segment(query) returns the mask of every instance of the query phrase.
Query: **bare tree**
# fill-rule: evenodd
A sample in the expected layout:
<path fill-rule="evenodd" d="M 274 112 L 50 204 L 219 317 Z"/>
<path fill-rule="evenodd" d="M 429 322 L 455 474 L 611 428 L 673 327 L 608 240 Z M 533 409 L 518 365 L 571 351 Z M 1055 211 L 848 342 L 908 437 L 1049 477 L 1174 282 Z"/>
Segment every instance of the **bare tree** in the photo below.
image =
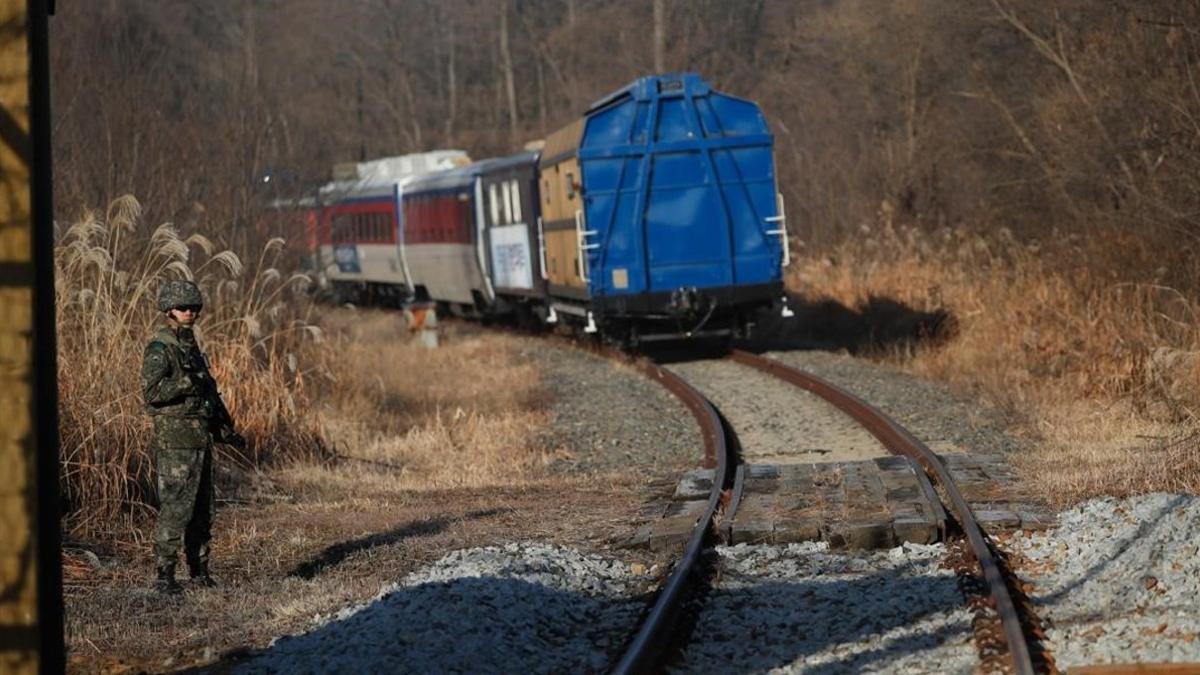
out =
<path fill-rule="evenodd" d="M 457 111 L 458 86 L 457 79 L 455 34 L 453 22 L 448 18 L 445 23 L 445 41 L 447 45 L 448 55 L 446 71 L 447 89 L 447 110 L 444 135 L 448 138 L 452 138 L 454 134 Z"/>
<path fill-rule="evenodd" d="M 653 43 L 654 72 L 659 73 L 666 72 L 665 61 L 665 0 L 653 0 L 653 32 L 654 36 Z"/>
<path fill-rule="evenodd" d="M 56 194 L 66 211 L 134 190 L 150 212 L 146 217 L 188 224 L 207 218 L 223 238 L 284 186 L 273 180 L 267 193 L 258 177 L 268 169 L 298 176 L 287 189 L 303 194 L 328 179 L 329 165 L 365 154 L 376 156 L 460 146 L 479 158 L 512 152 L 520 141 L 567 123 L 598 97 L 655 68 L 700 71 L 715 87 L 759 102 L 776 137 L 776 161 L 794 227 L 814 246 L 831 244 L 872 222 L 885 199 L 915 226 L 961 223 L 1002 223 L 1019 234 L 1040 235 L 1050 214 L 1060 231 L 1123 226 L 1143 237 L 1200 236 L 1200 4 L 1139 0 L 1098 5 L 1088 0 L 1002 0 L 948 4 L 939 0 L 744 2 L 718 0 L 506 1 L 489 5 L 475 0 L 374 0 L 358 3 L 294 0 L 212 0 L 208 2 L 131 0 L 80 4 L 52 21 Z"/>
<path fill-rule="evenodd" d="M 509 136 L 510 142 L 517 139 L 518 113 L 513 62 L 509 42 L 509 26 L 508 22 L 509 4 L 506 0 L 502 5 L 500 11 L 499 40 L 502 72 L 504 80 L 504 88 L 507 100 L 509 127 Z"/>

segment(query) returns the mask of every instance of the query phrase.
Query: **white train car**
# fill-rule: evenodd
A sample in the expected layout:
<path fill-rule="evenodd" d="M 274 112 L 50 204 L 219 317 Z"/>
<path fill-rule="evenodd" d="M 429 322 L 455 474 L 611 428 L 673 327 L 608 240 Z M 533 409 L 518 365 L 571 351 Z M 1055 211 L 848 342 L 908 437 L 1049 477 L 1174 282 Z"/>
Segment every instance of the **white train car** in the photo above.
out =
<path fill-rule="evenodd" d="M 381 159 L 354 165 L 353 171 L 320 188 L 315 241 L 315 257 L 318 276 L 337 301 L 398 306 L 412 292 L 400 247 L 400 198 L 404 185 L 419 176 L 469 164 L 470 160 L 465 152 L 458 150 L 441 150 Z"/>
<path fill-rule="evenodd" d="M 416 299 L 435 301 L 456 314 L 475 316 L 502 314 L 525 308 L 541 296 L 543 278 L 538 263 L 537 229 L 533 226 L 536 203 L 536 152 L 526 152 L 510 157 L 487 160 L 456 169 L 415 177 L 403 187 L 402 251 Z"/>

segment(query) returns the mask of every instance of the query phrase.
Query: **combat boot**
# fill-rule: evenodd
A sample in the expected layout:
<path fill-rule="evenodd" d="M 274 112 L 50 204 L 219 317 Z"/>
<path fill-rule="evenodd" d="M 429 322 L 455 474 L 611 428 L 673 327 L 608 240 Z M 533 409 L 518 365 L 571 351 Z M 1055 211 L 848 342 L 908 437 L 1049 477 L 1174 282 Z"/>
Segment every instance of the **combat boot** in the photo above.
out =
<path fill-rule="evenodd" d="M 157 576 L 154 585 L 154 589 L 160 593 L 167 595 L 176 595 L 182 592 L 183 588 L 176 580 L 174 575 L 175 565 L 161 565 L 157 567 Z"/>
<path fill-rule="evenodd" d="M 192 580 L 198 584 L 205 587 L 212 588 L 218 585 L 215 579 L 210 575 L 207 561 L 202 562 L 197 562 L 193 564 L 189 564 L 189 573 Z"/>

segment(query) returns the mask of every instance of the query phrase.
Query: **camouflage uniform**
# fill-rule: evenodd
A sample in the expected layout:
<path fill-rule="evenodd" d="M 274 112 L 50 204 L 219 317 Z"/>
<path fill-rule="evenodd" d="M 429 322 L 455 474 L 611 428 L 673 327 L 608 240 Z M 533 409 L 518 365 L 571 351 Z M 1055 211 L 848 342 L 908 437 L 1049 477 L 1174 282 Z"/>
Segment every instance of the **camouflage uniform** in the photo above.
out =
<path fill-rule="evenodd" d="M 169 324 L 155 332 L 145 350 L 142 371 L 143 390 L 148 412 L 152 418 L 155 433 L 160 511 L 155 536 L 156 559 L 160 589 L 175 593 L 174 571 L 180 548 L 184 547 L 191 576 L 207 584 L 213 583 L 208 574 L 209 543 L 215 510 L 213 483 L 213 442 L 224 442 L 240 446 L 244 441 L 234 432 L 232 420 L 221 399 L 204 355 L 198 347 L 192 328 Z M 199 290 L 189 282 L 170 282 L 160 293 L 159 308 L 173 309 L 182 306 L 201 304 Z"/>

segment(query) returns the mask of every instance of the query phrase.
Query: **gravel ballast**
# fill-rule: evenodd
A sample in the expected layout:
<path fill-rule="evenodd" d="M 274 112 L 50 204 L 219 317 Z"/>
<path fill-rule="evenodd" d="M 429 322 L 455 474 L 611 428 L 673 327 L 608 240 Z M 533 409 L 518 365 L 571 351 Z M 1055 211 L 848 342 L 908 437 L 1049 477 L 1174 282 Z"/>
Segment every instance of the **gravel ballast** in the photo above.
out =
<path fill-rule="evenodd" d="M 1041 619 L 1049 624 L 1047 645 L 1061 669 L 1088 664 L 1172 662 L 1200 662 L 1200 520 L 1200 497 L 1157 493 L 1126 499 L 1095 499 L 1060 514 L 1058 528 L 1012 538 L 1003 547 L 1026 558 L 1017 565 L 1018 574 L 1034 584 L 1032 596 Z"/>
<path fill-rule="evenodd" d="M 652 474 L 662 471 L 675 471 L 699 465 L 704 458 L 704 445 L 694 418 L 682 404 L 662 386 L 648 379 L 634 368 L 582 350 L 559 345 L 548 340 L 531 342 L 529 349 L 522 349 L 521 356 L 532 360 L 540 372 L 553 420 L 542 435 L 543 445 L 563 451 L 551 468 L 562 473 L 588 473 L 623 470 L 635 465 Z"/>
<path fill-rule="evenodd" d="M 809 372 L 847 390 L 887 414 L 937 452 L 967 452 L 974 453 L 1007 452 L 1021 448 L 1021 442 L 1006 431 L 1009 425 L 998 413 L 952 392 L 943 385 L 918 378 L 891 367 L 845 354 L 817 351 L 769 352 L 763 355 Z"/>
<path fill-rule="evenodd" d="M 265 652 L 235 668 L 240 673 L 485 672 L 598 672 L 606 670 L 646 603 L 638 595 L 649 590 L 650 581 L 633 573 L 627 563 L 536 542 L 456 551 L 382 591 L 373 601 L 320 620 L 315 628 L 306 634 L 278 639 Z"/>
<path fill-rule="evenodd" d="M 722 574 L 719 584 L 710 595 L 677 672 L 804 672 L 971 673 L 978 661 L 973 642 L 971 618 L 953 572 L 941 566 L 944 546 L 910 544 L 864 556 L 832 554 L 825 543 L 803 543 L 784 546 L 746 545 L 719 548 Z"/>
<path fill-rule="evenodd" d="M 656 579 L 625 562 L 540 542 L 459 550 L 389 586 L 368 603 L 316 620 L 311 632 L 279 639 L 269 649 L 235 666 L 238 672 L 602 672 L 609 668 L 634 627 Z M 834 553 L 823 543 L 718 547 L 720 576 L 700 611 L 692 638 L 675 667 L 678 672 L 970 673 L 980 666 L 972 631 L 972 617 L 953 571 L 943 566 L 944 546 L 911 544 L 867 554 Z M 1151 495 L 1123 500 L 1094 500 L 1062 514 L 1055 529 L 1003 538 L 999 547 L 1012 553 L 1013 566 L 1031 584 L 1030 595 L 1047 627 L 1047 648 L 1060 668 L 1099 663 L 1200 661 L 1200 497 Z M 584 351 L 533 342 L 521 353 L 539 366 L 554 421 L 543 439 L 563 451 L 555 470 L 590 473 L 625 469 L 631 460 L 657 474 L 698 464 L 703 448 L 693 419 L 671 395 L 636 371 Z M 842 458 L 805 450 L 872 447 L 872 456 L 885 454 L 871 438 L 857 439 L 858 430 L 836 410 L 785 383 L 732 363 L 705 361 L 670 366 L 712 398 L 735 425 L 751 462 L 797 454 L 802 463 Z M 844 387 L 885 411 L 937 451 L 1003 452 L 1019 448 L 999 417 L 935 384 L 868 361 L 824 352 L 781 352 L 767 355 L 807 370 Z"/>
<path fill-rule="evenodd" d="M 736 429 L 744 458 L 747 462 L 768 463 L 792 463 L 849 461 L 888 456 L 888 452 L 871 434 L 851 418 L 817 396 L 772 376 L 728 360 L 705 360 L 673 364 L 669 368 L 710 399 Z"/>

